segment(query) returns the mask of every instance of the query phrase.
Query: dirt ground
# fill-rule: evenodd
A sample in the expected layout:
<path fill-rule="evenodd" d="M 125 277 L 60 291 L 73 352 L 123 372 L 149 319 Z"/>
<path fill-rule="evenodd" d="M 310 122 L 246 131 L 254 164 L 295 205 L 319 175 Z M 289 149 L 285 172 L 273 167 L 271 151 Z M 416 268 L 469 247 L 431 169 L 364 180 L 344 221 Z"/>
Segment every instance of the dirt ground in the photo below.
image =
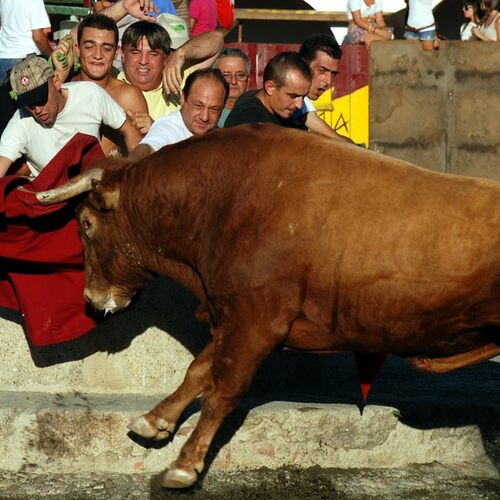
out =
<path fill-rule="evenodd" d="M 452 468 L 435 463 L 403 469 L 377 470 L 372 469 L 346 470 L 313 468 L 302 470 L 285 469 L 248 471 L 244 473 L 219 475 L 208 474 L 197 486 L 189 490 L 164 490 L 159 484 L 159 478 L 146 475 L 35 475 L 28 472 L 0 474 L 0 499 L 19 500 L 31 499 L 72 500 L 102 499 L 111 500 L 145 499 L 158 500 L 182 499 L 191 500 L 302 500 L 306 499 L 323 500 L 405 499 L 448 500 L 496 500 L 500 498 L 500 480 L 480 475 L 481 464 L 467 464 Z"/>

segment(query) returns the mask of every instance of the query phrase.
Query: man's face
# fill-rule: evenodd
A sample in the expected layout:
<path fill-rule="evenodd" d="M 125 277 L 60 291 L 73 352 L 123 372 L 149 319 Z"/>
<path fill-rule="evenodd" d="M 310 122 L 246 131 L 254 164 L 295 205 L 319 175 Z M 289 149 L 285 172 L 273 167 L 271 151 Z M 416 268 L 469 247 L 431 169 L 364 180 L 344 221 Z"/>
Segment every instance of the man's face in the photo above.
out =
<path fill-rule="evenodd" d="M 116 51 L 116 45 L 114 33 L 108 30 L 103 30 L 95 28 L 87 27 L 83 31 L 80 43 L 79 42 L 77 53 L 80 61 L 82 73 L 91 80 L 101 80 L 107 77 L 110 73 L 115 55 Z"/>
<path fill-rule="evenodd" d="M 209 76 L 205 76 L 199 78 L 192 84 L 189 95 L 183 102 L 181 109 L 181 114 L 186 127 L 195 135 L 202 135 L 213 129 L 217 124 L 224 106 L 224 99 L 225 95 L 223 85 L 213 77 Z"/>
<path fill-rule="evenodd" d="M 239 96 L 247 90 L 249 78 L 245 61 L 239 57 L 227 56 L 217 61 L 216 66 L 221 72 L 228 83 L 230 88 L 229 95 L 225 107 L 231 110 Z"/>
<path fill-rule="evenodd" d="M 122 62 L 127 80 L 133 85 L 143 91 L 153 90 L 159 87 L 162 81 L 162 73 L 168 56 L 160 49 L 154 50 L 150 47 L 146 38 L 142 37 L 135 48 L 130 45 L 126 46 L 123 50 L 123 58 Z"/>
<path fill-rule="evenodd" d="M 310 64 L 310 67 L 313 75 L 312 82 L 308 97 L 312 100 L 316 100 L 328 89 L 333 85 L 335 78 L 339 72 L 340 61 L 331 57 L 323 51 L 317 51 L 315 58 Z"/>
<path fill-rule="evenodd" d="M 51 128 L 54 124 L 58 115 L 61 110 L 60 95 L 59 91 L 60 87 L 60 83 L 57 76 L 55 76 L 48 81 L 48 98 L 46 103 L 37 103 L 26 107 L 29 113 L 34 117 L 35 121 L 45 128 Z"/>
<path fill-rule="evenodd" d="M 287 73 L 283 85 L 279 89 L 273 81 L 268 81 L 264 84 L 269 106 L 273 113 L 285 119 L 291 118 L 295 111 L 301 108 L 303 103 L 303 98 L 308 95 L 311 82 L 302 75 L 297 69 L 290 68 Z"/>

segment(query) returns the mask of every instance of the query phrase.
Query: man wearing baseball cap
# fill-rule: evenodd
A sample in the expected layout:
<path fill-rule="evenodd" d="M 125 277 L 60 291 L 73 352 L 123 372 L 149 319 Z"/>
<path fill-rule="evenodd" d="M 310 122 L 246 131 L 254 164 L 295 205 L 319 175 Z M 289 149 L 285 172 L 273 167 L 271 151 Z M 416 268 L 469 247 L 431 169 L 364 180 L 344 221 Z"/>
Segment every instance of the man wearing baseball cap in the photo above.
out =
<path fill-rule="evenodd" d="M 18 109 L 6 127 L 0 139 L 0 177 L 4 176 L 12 163 L 25 154 L 32 176 L 36 176 L 77 132 L 100 138 L 99 128 L 104 124 L 123 133 L 128 150 L 134 149 L 142 136 L 127 119 L 124 110 L 102 89 L 93 82 L 73 82 L 62 84 L 59 77 L 48 65 L 45 59 L 32 54 L 16 64 L 10 73 L 10 82 L 13 90 L 17 96 Z"/>

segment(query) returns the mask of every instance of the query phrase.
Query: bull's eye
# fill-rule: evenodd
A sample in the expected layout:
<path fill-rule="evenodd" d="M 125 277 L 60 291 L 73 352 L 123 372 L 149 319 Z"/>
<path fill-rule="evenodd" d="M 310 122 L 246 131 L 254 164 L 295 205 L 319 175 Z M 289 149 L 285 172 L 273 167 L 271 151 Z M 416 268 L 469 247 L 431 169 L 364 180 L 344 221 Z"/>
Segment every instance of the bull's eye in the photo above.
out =
<path fill-rule="evenodd" d="M 92 226 L 91 222 L 89 219 L 85 219 L 81 221 L 81 226 L 84 231 L 88 231 Z"/>

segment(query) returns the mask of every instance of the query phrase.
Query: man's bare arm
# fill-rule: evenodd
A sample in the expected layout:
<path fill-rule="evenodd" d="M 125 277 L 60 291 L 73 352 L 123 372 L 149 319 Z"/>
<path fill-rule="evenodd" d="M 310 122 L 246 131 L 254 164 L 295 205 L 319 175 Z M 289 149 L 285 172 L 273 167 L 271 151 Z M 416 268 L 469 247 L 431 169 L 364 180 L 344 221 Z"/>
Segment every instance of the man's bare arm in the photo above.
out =
<path fill-rule="evenodd" d="M 4 156 L 0 156 L 0 178 L 5 176 L 9 168 L 12 164 L 12 161 L 8 158 Z"/>
<path fill-rule="evenodd" d="M 43 55 L 50 55 L 52 51 L 47 35 L 42 28 L 32 30 L 32 38 L 37 47 Z"/>
<path fill-rule="evenodd" d="M 147 14 L 147 12 L 158 12 L 158 9 L 152 0 L 119 0 L 100 12 L 100 13 L 112 18 L 117 22 L 129 14 L 139 19 L 150 21 L 155 21 L 156 18 Z"/>
<path fill-rule="evenodd" d="M 143 136 L 138 129 L 133 126 L 128 116 L 123 125 L 118 129 L 122 134 L 125 140 L 126 145 L 129 153 L 137 147 Z"/>
<path fill-rule="evenodd" d="M 184 72 L 186 69 L 196 65 L 197 68 L 210 66 L 215 58 L 223 47 L 224 41 L 223 35 L 217 31 L 210 31 L 194 37 L 189 40 L 171 54 L 168 59 L 163 72 L 163 82 L 165 93 L 170 94 L 178 94 L 182 86 Z"/>
<path fill-rule="evenodd" d="M 74 65 L 73 42 L 71 35 L 65 35 L 63 38 L 52 52 L 50 57 L 55 71 L 59 76 L 62 82 L 65 82 L 68 78 L 70 72 Z"/>
<path fill-rule="evenodd" d="M 315 112 L 308 112 L 306 118 L 305 124 L 308 129 L 313 132 L 330 138 L 336 140 L 350 143 L 354 143 L 350 138 L 343 136 L 334 131 L 329 125 L 320 118 L 319 118 Z"/>
<path fill-rule="evenodd" d="M 154 153 L 153 149 L 150 145 L 146 144 L 140 144 L 129 154 L 128 158 L 134 161 L 138 161 Z"/>

